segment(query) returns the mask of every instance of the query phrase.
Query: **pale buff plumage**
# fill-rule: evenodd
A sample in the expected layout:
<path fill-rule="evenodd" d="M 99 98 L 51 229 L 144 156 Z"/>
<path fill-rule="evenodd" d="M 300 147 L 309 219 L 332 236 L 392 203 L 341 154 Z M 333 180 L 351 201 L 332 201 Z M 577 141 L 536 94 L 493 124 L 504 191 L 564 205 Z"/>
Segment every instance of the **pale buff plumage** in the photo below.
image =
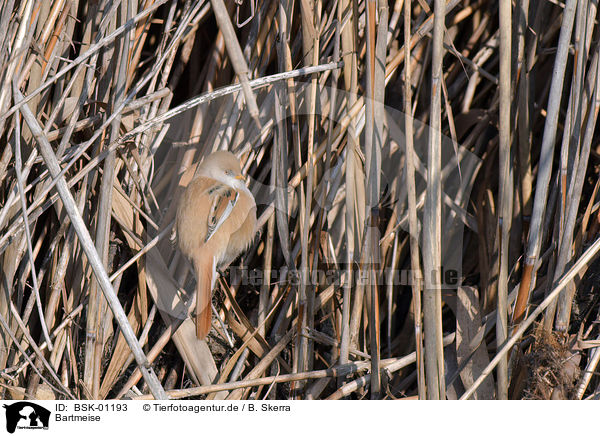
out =
<path fill-rule="evenodd" d="M 197 170 L 195 179 L 190 182 L 180 198 L 177 211 L 176 227 L 178 243 L 181 250 L 193 264 L 197 279 L 196 296 L 196 324 L 197 336 L 200 340 L 205 338 L 211 328 L 211 295 L 217 276 L 216 269 L 228 265 L 249 246 L 254 237 L 256 224 L 256 206 L 254 198 L 244 183 L 239 160 L 231 153 L 224 151 L 218 151 L 206 157 Z"/>

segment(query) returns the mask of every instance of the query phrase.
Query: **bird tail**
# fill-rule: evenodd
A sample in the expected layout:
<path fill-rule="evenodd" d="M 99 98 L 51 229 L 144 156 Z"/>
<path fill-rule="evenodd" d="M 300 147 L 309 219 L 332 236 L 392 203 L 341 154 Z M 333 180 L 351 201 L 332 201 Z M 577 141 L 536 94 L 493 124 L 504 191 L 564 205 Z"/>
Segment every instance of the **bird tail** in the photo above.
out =
<path fill-rule="evenodd" d="M 214 268 L 212 259 L 203 259 L 196 263 L 196 276 L 197 280 L 196 299 L 196 335 L 199 340 L 205 339 L 211 328 L 212 315 L 211 308 L 211 302 L 212 290 L 216 276 L 216 272 Z"/>

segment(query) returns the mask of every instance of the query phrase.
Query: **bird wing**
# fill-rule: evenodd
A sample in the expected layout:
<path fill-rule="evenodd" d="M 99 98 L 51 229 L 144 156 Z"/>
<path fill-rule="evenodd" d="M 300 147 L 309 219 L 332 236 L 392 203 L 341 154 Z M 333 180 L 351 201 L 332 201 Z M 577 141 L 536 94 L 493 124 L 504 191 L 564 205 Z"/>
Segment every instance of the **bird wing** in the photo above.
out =
<path fill-rule="evenodd" d="M 239 193 L 234 189 L 224 184 L 218 183 L 207 190 L 211 205 L 208 217 L 207 232 L 204 242 L 208 242 L 210 239 L 221 226 L 225 220 L 229 217 L 239 197 Z"/>

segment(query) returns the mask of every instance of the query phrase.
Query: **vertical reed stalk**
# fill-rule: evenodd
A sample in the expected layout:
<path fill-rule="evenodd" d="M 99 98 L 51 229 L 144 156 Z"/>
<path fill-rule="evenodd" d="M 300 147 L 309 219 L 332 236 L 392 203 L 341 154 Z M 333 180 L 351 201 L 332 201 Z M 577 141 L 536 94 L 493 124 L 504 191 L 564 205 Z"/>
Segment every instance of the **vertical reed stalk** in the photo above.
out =
<path fill-rule="evenodd" d="M 416 191 L 415 182 L 415 168 L 414 161 L 415 157 L 413 133 L 412 102 L 411 51 L 410 45 L 411 35 L 411 17 L 412 1 L 405 0 L 404 7 L 404 116 L 406 155 L 406 176 L 408 197 L 409 228 L 411 264 L 411 284 L 413 300 L 415 342 L 417 373 L 418 397 L 422 400 L 426 399 L 425 370 L 424 371 L 423 348 L 422 305 L 421 301 L 422 295 L 423 276 L 420 264 L 419 225 L 417 218 Z"/>
<path fill-rule="evenodd" d="M 508 308 L 509 239 L 512 222 L 513 190 L 513 178 L 511 154 L 511 117 L 510 113 L 511 105 L 511 39 L 512 31 L 511 0 L 500 0 L 500 59 L 499 92 L 500 96 L 499 107 L 499 171 L 500 175 L 499 186 L 499 194 L 500 202 L 498 220 L 499 254 L 498 299 L 496 325 L 496 341 L 498 348 L 508 339 L 508 326 L 507 322 Z M 497 394 L 499 399 L 508 399 L 508 364 L 506 356 L 500 360 L 497 370 L 498 383 Z"/>
<path fill-rule="evenodd" d="M 427 165 L 427 188 L 425 200 L 423 234 L 423 257 L 425 284 L 423 300 L 425 335 L 425 362 L 427 385 L 427 399 L 445 399 L 446 395 L 444 367 L 444 356 L 442 340 L 441 284 L 441 216 L 442 212 L 441 195 L 441 118 L 442 64 L 444 52 L 443 42 L 445 23 L 445 0 L 435 0 L 432 47 L 432 69 L 430 109 L 430 129 L 428 142 Z"/>

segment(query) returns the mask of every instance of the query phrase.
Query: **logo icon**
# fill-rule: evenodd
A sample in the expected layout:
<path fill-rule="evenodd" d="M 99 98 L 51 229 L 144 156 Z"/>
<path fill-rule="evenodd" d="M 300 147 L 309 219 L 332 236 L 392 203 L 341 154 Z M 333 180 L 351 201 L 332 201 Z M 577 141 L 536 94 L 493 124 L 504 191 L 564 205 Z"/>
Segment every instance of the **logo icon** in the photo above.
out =
<path fill-rule="evenodd" d="M 9 433 L 14 433 L 17 428 L 22 429 L 48 429 L 51 412 L 45 408 L 32 402 L 25 401 L 21 401 L 8 405 L 4 405 L 6 417 L 6 428 Z"/>

